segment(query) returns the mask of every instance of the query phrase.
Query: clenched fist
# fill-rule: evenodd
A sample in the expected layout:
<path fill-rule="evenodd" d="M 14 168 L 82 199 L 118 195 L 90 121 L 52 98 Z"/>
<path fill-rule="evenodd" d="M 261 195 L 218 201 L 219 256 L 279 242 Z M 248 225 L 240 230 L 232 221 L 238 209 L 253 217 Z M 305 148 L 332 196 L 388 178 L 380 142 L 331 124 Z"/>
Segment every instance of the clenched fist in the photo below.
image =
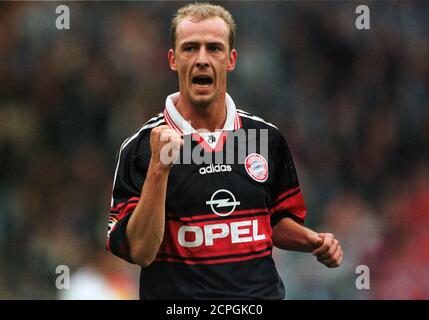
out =
<path fill-rule="evenodd" d="M 180 149 L 184 142 L 181 136 L 177 132 L 166 125 L 162 125 L 151 130 L 150 144 L 152 155 L 152 161 L 160 167 L 164 169 L 169 170 L 177 159 L 180 153 Z"/>
<path fill-rule="evenodd" d="M 314 240 L 314 246 L 313 255 L 316 256 L 318 261 L 323 264 L 330 268 L 335 268 L 340 266 L 342 260 L 343 252 L 339 243 L 337 239 L 335 239 L 334 235 L 330 233 L 318 233 L 316 238 Z"/>

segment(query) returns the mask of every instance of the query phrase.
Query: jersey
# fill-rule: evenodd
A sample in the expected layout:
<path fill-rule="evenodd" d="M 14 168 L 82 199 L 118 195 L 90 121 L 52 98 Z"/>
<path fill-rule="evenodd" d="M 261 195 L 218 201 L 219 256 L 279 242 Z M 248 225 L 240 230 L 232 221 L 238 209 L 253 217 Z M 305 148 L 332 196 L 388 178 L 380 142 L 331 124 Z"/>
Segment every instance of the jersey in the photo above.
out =
<path fill-rule="evenodd" d="M 150 144 L 150 133 L 153 128 L 166 124 L 182 134 L 185 142 L 179 160 L 170 170 L 166 194 L 164 238 L 154 262 L 150 266 L 141 269 L 140 282 L 140 299 L 282 299 L 285 295 L 285 287 L 276 269 L 272 254 L 272 228 L 282 219 L 288 217 L 303 223 L 307 214 L 295 167 L 286 141 L 277 128 L 260 118 L 237 109 L 228 95 L 227 105 L 228 113 L 224 130 L 219 135 L 200 135 L 194 130 L 180 124 L 180 116 L 168 100 L 165 111 L 147 122 L 134 134 L 124 141 L 119 152 L 114 178 L 107 244 L 107 250 L 133 264 L 126 241 L 126 226 L 139 200 L 151 157 Z M 193 157 L 187 162 L 185 152 L 205 155 L 206 162 L 201 163 Z M 237 139 L 238 132 L 242 140 L 238 143 L 228 143 Z M 232 151 L 235 157 L 233 161 L 226 155 Z M 236 156 L 242 154 L 241 160 Z"/>

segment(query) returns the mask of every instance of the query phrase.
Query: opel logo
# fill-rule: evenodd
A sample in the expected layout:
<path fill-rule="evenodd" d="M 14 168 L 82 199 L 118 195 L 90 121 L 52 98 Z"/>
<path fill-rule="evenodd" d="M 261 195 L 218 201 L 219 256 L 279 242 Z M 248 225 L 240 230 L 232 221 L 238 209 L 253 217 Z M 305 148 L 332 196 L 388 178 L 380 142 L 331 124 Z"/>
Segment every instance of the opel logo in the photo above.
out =
<path fill-rule="evenodd" d="M 229 191 L 225 189 L 220 189 L 213 193 L 212 197 L 211 197 L 210 201 L 206 201 L 206 204 L 211 206 L 212 211 L 219 216 L 227 216 L 231 214 L 235 209 L 237 205 L 240 205 L 240 202 L 236 200 L 234 195 Z M 231 209 L 227 212 L 224 211 L 223 208 L 229 208 Z"/>

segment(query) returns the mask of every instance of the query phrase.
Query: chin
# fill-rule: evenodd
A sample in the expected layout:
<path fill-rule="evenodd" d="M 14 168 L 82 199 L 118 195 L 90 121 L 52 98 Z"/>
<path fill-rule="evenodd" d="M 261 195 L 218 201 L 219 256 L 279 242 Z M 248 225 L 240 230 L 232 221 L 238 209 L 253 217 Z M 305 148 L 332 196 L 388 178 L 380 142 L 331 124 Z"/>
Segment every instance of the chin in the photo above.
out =
<path fill-rule="evenodd" d="M 202 109 L 206 109 L 212 104 L 214 100 L 209 98 L 202 98 L 198 99 L 191 99 L 191 101 L 192 105 L 198 108 Z"/>

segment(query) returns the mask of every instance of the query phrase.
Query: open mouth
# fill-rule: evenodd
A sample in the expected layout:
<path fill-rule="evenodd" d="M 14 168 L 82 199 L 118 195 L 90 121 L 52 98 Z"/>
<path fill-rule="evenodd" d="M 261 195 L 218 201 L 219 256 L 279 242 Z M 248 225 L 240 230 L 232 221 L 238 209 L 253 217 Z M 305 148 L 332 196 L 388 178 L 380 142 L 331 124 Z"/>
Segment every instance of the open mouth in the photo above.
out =
<path fill-rule="evenodd" d="M 212 78 L 208 76 L 204 76 L 200 75 L 201 76 L 196 76 L 192 78 L 192 83 L 200 86 L 204 86 L 208 87 L 209 86 L 213 83 L 213 79 Z"/>

